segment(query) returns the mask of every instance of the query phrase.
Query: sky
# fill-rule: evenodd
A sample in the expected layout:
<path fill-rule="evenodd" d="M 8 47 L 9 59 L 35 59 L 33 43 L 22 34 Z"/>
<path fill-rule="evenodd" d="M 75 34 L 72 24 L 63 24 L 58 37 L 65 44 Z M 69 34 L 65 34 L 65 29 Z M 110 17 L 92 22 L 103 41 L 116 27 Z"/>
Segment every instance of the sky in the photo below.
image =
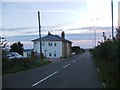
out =
<path fill-rule="evenodd" d="M 94 30 L 96 31 L 96 35 L 97 41 L 101 41 L 103 40 L 102 36 L 102 32 L 105 32 L 108 38 L 111 34 L 111 0 L 48 0 L 28 0 L 1 0 L 0 5 L 0 36 L 6 37 L 8 44 L 9 45 L 10 45 L 15 42 L 20 41 L 24 44 L 25 49 L 29 48 L 33 48 L 33 46 L 31 40 L 38 38 L 38 9 L 40 12 L 41 26 L 42 32 L 42 36 L 48 35 L 47 34 L 49 30 L 51 33 L 56 35 L 56 34 L 60 36 L 62 31 L 65 31 L 66 36 L 64 37 L 67 39 L 73 42 L 72 45 L 75 46 L 79 46 L 83 48 L 91 48 L 95 46 L 94 42 L 95 44 Z M 120 0 L 113 0 L 114 20 L 114 29 L 118 24 L 118 1 Z M 116 34 L 115 30 L 115 28 L 114 31 Z"/>

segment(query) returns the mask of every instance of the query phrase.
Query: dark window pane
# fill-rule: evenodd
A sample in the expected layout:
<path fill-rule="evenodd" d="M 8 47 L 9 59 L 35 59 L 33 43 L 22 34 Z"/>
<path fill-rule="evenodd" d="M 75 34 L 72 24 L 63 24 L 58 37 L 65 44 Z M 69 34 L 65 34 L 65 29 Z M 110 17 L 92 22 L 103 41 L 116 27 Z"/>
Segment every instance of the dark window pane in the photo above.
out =
<path fill-rule="evenodd" d="M 56 47 L 56 42 L 55 45 Z"/>
<path fill-rule="evenodd" d="M 49 55 L 50 56 L 52 56 L 50 52 Z"/>

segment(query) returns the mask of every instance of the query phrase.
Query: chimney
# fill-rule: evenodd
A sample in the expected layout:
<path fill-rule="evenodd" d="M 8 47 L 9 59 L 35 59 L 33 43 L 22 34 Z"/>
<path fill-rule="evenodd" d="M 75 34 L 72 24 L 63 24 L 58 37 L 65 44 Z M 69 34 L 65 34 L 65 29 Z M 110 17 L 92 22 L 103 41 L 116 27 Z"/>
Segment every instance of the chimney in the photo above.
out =
<path fill-rule="evenodd" d="M 65 35 L 64 31 L 62 31 L 61 36 L 64 40 L 65 39 Z"/>
<path fill-rule="evenodd" d="M 48 35 L 52 35 L 51 34 L 48 30 Z"/>

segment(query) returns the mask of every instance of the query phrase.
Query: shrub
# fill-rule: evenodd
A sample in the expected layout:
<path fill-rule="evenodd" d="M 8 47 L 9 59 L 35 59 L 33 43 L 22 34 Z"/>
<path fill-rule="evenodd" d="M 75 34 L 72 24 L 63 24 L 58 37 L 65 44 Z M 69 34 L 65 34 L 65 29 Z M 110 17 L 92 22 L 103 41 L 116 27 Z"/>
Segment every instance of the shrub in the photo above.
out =
<path fill-rule="evenodd" d="M 119 84 L 120 86 L 120 40 L 116 39 L 113 41 L 107 40 L 107 41 L 100 43 L 100 45 L 93 49 L 91 52 L 93 56 L 96 60 L 96 63 L 101 72 L 102 80 L 106 82 L 108 88 L 109 87 L 120 87 Z"/>
<path fill-rule="evenodd" d="M 2 71 L 3 75 L 6 74 L 14 73 L 17 72 L 27 70 L 33 68 L 42 66 L 50 63 L 50 61 L 44 61 L 46 60 L 42 61 L 38 60 L 34 61 L 36 60 L 31 60 L 27 58 L 23 59 L 17 59 L 7 60 L 3 60 L 5 61 L 1 63 L 3 63 L 2 66 Z"/>

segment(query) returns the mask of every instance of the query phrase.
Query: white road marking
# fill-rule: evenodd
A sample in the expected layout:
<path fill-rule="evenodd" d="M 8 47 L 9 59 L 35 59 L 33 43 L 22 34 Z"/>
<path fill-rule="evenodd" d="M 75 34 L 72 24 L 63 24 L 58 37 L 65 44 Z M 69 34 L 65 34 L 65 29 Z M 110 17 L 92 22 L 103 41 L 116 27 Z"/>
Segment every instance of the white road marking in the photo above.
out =
<path fill-rule="evenodd" d="M 34 84 L 31 86 L 33 87 L 44 81 L 54 75 L 58 73 L 58 71 L 55 72 L 46 77 Z"/>
<path fill-rule="evenodd" d="M 75 60 L 74 60 L 73 63 L 77 61 Z"/>
<path fill-rule="evenodd" d="M 67 65 L 62 68 L 65 68 L 67 67 L 72 64 L 67 64 Z"/>
<path fill-rule="evenodd" d="M 99 72 L 99 69 L 97 67 L 97 72 Z"/>

